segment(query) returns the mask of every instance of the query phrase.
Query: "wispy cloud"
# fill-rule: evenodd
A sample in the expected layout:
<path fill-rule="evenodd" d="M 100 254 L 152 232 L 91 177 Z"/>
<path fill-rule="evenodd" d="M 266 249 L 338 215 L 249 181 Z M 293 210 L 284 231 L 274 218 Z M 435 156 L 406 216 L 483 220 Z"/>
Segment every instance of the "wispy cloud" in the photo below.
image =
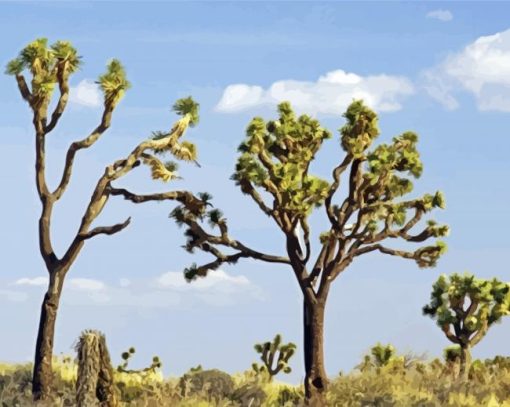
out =
<path fill-rule="evenodd" d="M 19 279 L 14 282 L 15 285 L 28 286 L 46 286 L 48 283 L 48 277 L 44 277 L 40 276 L 42 277 L 28 278 L 23 278 Z"/>
<path fill-rule="evenodd" d="M 369 76 L 362 76 L 339 69 L 327 73 L 314 82 L 291 80 L 283 80 L 275 82 L 266 89 L 259 86 L 246 84 L 234 84 L 226 87 L 221 98 L 216 107 L 217 112 L 232 113 L 267 105 L 271 106 L 283 101 L 290 101 L 297 111 L 313 114 L 337 115 L 343 112 L 353 99 L 362 99 L 370 106 L 380 111 L 396 111 L 401 109 L 401 100 L 414 92 L 412 83 L 405 77 L 381 74 Z"/>
<path fill-rule="evenodd" d="M 252 286 L 250 281 L 244 276 L 232 276 L 221 270 L 217 270 L 209 273 L 208 278 L 200 278 L 190 283 L 185 280 L 182 272 L 169 272 L 165 273 L 156 279 L 156 286 L 163 289 L 172 289 L 180 291 L 203 291 L 207 290 L 223 292 L 234 291 L 238 289 L 251 288 Z"/>
<path fill-rule="evenodd" d="M 427 13 L 426 16 L 427 18 L 434 19 L 444 22 L 448 22 L 452 20 L 453 18 L 453 14 L 448 10 L 441 9 L 437 9 Z"/>
<path fill-rule="evenodd" d="M 456 109 L 459 104 L 453 93 L 462 90 L 474 94 L 479 110 L 493 110 L 510 112 L 510 29 L 505 31 L 488 36 L 482 36 L 459 52 L 451 54 L 441 63 L 437 66 L 427 70 L 422 74 L 423 84 L 429 95 L 444 105 L 447 109 Z"/>
<path fill-rule="evenodd" d="M 87 107 L 99 107 L 101 104 L 101 94 L 99 89 L 97 85 L 93 80 L 85 79 L 80 81 L 78 85 L 70 88 L 69 101 L 76 104 Z"/>
<path fill-rule="evenodd" d="M 217 306 L 225 306 L 248 300 L 259 300 L 263 298 L 260 288 L 253 284 L 247 277 L 240 275 L 232 275 L 222 270 L 211 271 L 207 278 L 202 278 L 190 283 L 185 280 L 182 272 L 166 272 L 154 278 L 133 280 L 122 278 L 115 284 L 107 284 L 101 280 L 82 278 L 71 278 L 67 280 L 62 300 L 72 305 L 85 305 L 118 306 L 138 308 L 173 308 L 184 307 L 197 302 Z M 9 301 L 24 301 L 34 297 L 29 295 L 35 288 L 45 288 L 48 283 L 47 277 L 37 277 L 35 278 L 22 278 L 11 284 L 18 287 L 17 291 L 0 290 L 0 297 Z"/>
<path fill-rule="evenodd" d="M 75 279 L 70 279 L 69 284 L 70 288 L 75 290 L 86 291 L 102 291 L 106 289 L 105 283 L 101 281 L 93 279 L 79 278 L 73 278 Z"/>

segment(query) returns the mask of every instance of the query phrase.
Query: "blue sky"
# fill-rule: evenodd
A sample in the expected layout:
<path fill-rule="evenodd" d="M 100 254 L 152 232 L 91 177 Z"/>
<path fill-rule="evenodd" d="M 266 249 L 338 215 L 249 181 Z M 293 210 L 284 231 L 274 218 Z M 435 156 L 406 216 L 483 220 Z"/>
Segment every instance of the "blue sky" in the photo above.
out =
<path fill-rule="evenodd" d="M 59 176 L 67 146 L 96 126 L 101 113 L 93 83 L 111 57 L 119 58 L 125 65 L 132 86 L 114 114 L 112 127 L 94 147 L 78 155 L 71 187 L 56 207 L 52 228 L 56 249 L 61 252 L 74 234 L 91 191 L 104 166 L 121 157 L 154 130 L 168 129 L 175 119 L 169 108 L 177 98 L 192 95 L 201 105 L 201 123 L 188 134 L 198 146 L 201 169 L 181 164 L 183 180 L 168 184 L 153 182 L 147 170 L 139 170 L 118 184 L 139 192 L 184 188 L 210 192 L 231 223 L 232 233 L 252 247 L 283 255 L 282 235 L 229 180 L 246 124 L 255 115 L 271 118 L 277 101 L 289 98 L 298 111 L 316 115 L 336 135 L 318 156 L 314 168 L 324 178 L 343 157 L 336 130 L 344 123 L 341 114 L 347 101 L 362 96 L 380 113 L 381 142 L 409 129 L 418 132 L 425 170 L 413 194 L 444 190 L 448 208 L 432 217 L 450 225 L 449 251 L 435 269 L 419 270 L 413 262 L 372 254 L 358 260 L 335 282 L 328 304 L 326 322 L 326 361 L 329 374 L 351 369 L 369 347 L 379 341 L 393 343 L 401 350 L 438 356 L 448 343 L 432 321 L 421 316 L 421 308 L 428 300 L 431 285 L 440 274 L 468 270 L 480 276 L 510 280 L 506 267 L 510 224 L 508 180 L 510 173 L 510 36 L 507 3 L 411 2 L 407 3 L 215 2 L 196 3 L 44 2 L 0 2 L 0 62 L 3 66 L 27 43 L 38 37 L 71 40 L 85 60 L 82 69 L 72 78 L 73 98 L 59 126 L 48 139 L 48 179 L 52 186 Z M 273 337 L 278 332 L 301 347 L 301 298 L 290 269 L 249 261 L 224 269 L 195 285 L 182 284 L 181 269 L 203 257 L 194 258 L 179 247 L 184 241 L 182 233 L 167 217 L 173 205 L 165 203 L 137 206 L 112 198 L 97 224 L 112 224 L 132 215 L 132 225 L 118 235 L 90 240 L 68 276 L 57 325 L 55 353 L 68 353 L 82 329 L 93 328 L 105 331 L 115 363 L 128 346 L 137 347 L 136 364 L 147 364 L 154 353 L 162 358 L 165 374 L 177 375 L 198 364 L 232 372 L 246 370 L 256 358 L 253 344 Z M 36 227 L 40 208 L 35 189 L 33 138 L 28 108 L 21 100 L 12 77 L 0 75 L 0 185 L 4 192 L 0 215 L 0 252 L 4 260 L 0 280 L 0 319 L 6 333 L 0 337 L 0 361 L 31 361 L 46 273 L 37 248 Z M 508 353 L 509 321 L 493 328 L 473 353 L 476 358 Z M 289 380 L 297 383 L 303 376 L 301 353 L 297 354 Z M 320 210 L 313 219 L 315 237 L 324 225 Z"/>

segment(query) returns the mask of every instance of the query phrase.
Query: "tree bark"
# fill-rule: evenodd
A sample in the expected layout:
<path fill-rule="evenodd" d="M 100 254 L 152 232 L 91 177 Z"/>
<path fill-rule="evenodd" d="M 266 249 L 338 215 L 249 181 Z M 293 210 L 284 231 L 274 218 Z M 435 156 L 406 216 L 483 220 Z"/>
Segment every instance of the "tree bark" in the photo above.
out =
<path fill-rule="evenodd" d="M 50 280 L 48 290 L 45 295 L 42 303 L 40 319 L 36 344 L 32 386 L 32 392 L 34 401 L 49 399 L 51 394 L 53 374 L 52 368 L 53 346 L 56 320 L 59 303 L 63 285 L 63 279 L 65 274 L 61 271 L 54 271 L 50 273 Z"/>
<path fill-rule="evenodd" d="M 304 349 L 305 375 L 305 397 L 308 406 L 319 407 L 326 406 L 326 402 L 327 378 L 324 363 L 324 323 L 325 301 L 319 301 L 312 304 L 304 300 Z"/>
<path fill-rule="evenodd" d="M 470 346 L 468 345 L 462 345 L 461 343 L 460 363 L 460 367 L 459 378 L 463 381 L 467 381 L 469 378 L 469 372 L 471 364 L 471 359 Z"/>

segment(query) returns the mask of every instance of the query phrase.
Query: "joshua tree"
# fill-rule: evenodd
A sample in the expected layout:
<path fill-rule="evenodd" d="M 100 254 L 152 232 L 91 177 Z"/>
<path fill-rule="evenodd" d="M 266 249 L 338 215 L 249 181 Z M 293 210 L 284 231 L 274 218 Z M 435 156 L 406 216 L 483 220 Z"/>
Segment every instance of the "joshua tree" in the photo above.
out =
<path fill-rule="evenodd" d="M 496 279 L 488 280 L 476 278 L 471 274 L 460 275 L 455 273 L 449 276 L 441 275 L 433 286 L 430 304 L 423 306 L 423 313 L 433 318 L 449 340 L 459 348 L 449 348 L 445 356 L 451 360 L 458 356 L 460 360 L 460 378 L 464 380 L 468 378 L 471 356 L 470 351 L 472 347 L 479 343 L 493 324 L 501 321 L 502 317 L 510 314 L 510 284 L 502 282 Z"/>
<path fill-rule="evenodd" d="M 370 349 L 370 352 L 363 357 L 363 361 L 356 368 L 362 371 L 368 370 L 374 368 L 379 368 L 383 367 L 387 365 L 393 360 L 397 359 L 395 347 L 390 344 L 384 345 L 378 343 Z"/>
<path fill-rule="evenodd" d="M 422 164 L 416 147 L 418 136 L 408 131 L 393 139 L 392 143 L 369 149 L 378 134 L 377 115 L 360 101 L 353 101 L 344 115 L 347 121 L 341 129 L 341 146 L 345 153 L 343 161 L 333 170 L 331 183 L 310 174 L 310 166 L 317 152 L 330 134 L 317 120 L 304 115 L 297 118 L 288 102 L 278 106 L 279 118 L 266 123 L 262 118 L 254 118 L 248 126 L 246 139 L 239 147 L 240 153 L 233 178 L 243 193 L 248 195 L 266 215 L 274 221 L 282 233 L 286 246 L 286 255 L 270 255 L 253 249 L 230 236 L 226 220 L 218 209 L 212 209 L 207 214 L 210 225 L 219 229 L 219 234 L 204 228 L 202 220 L 180 205 L 171 213 L 178 223 L 187 225 L 187 250 L 192 251 L 197 248 L 214 256 L 215 260 L 202 266 L 193 265 L 184 272 L 188 280 L 203 276 L 225 263 L 234 263 L 242 258 L 252 258 L 267 262 L 291 266 L 303 295 L 304 313 L 303 317 L 306 397 L 310 405 L 323 405 L 327 384 L 323 352 L 324 313 L 331 284 L 358 256 L 375 251 L 415 261 L 421 267 L 432 267 L 445 250 L 445 244 L 441 242 L 413 250 L 398 250 L 387 246 L 385 242 L 399 238 L 407 242 L 425 242 L 428 238 L 446 236 L 448 228 L 431 221 L 417 234 L 411 232 L 427 212 L 444 206 L 444 198 L 441 192 L 409 200 L 399 199 L 414 189 L 410 177 L 418 178 L 422 172 Z M 311 233 L 308 219 L 313 210 L 324 204 L 329 229 L 320 234 L 318 254 L 314 262 L 310 264 L 312 253 Z M 342 174 L 348 171 L 347 197 L 335 204 Z"/>
<path fill-rule="evenodd" d="M 377 367 L 385 366 L 393 359 L 396 357 L 396 353 L 395 348 L 390 344 L 386 345 L 378 344 L 371 348 L 370 352 L 374 363 Z"/>
<path fill-rule="evenodd" d="M 140 369 L 128 369 L 129 360 L 131 359 L 135 352 L 135 348 L 131 347 L 127 351 L 122 353 L 121 357 L 123 361 L 120 365 L 119 364 L 116 371 L 129 374 L 145 374 L 154 372 L 162 367 L 162 364 L 158 356 L 154 356 L 152 359 L 152 362 L 150 366 Z"/>
<path fill-rule="evenodd" d="M 255 351 L 260 354 L 260 358 L 263 362 L 263 366 L 253 362 L 252 367 L 256 373 L 262 372 L 266 372 L 270 381 L 281 371 L 287 374 L 291 372 L 291 368 L 288 364 L 289 360 L 295 353 L 296 345 L 292 343 L 282 344 L 282 340 L 281 335 L 277 334 L 272 342 L 269 341 L 261 344 L 256 344 L 254 347 Z"/>
<path fill-rule="evenodd" d="M 35 164 L 37 193 L 43 206 L 39 221 L 39 241 L 40 251 L 49 275 L 49 285 L 42 304 L 40 321 L 36 345 L 33 380 L 33 395 L 36 400 L 48 398 L 51 386 L 53 341 L 57 311 L 65 277 L 87 240 L 99 235 L 114 235 L 129 226 L 130 218 L 116 225 L 91 227 L 94 221 L 102 211 L 110 196 L 120 196 L 137 203 L 150 201 L 177 200 L 194 213 L 198 213 L 203 204 L 187 191 L 179 191 L 140 195 L 121 188 L 116 188 L 111 184 L 144 162 L 152 169 L 152 178 L 167 181 L 176 176 L 176 164 L 162 162 L 156 155 L 167 152 L 180 159 L 195 160 L 195 146 L 187 142 L 179 142 L 187 127 L 195 125 L 198 120 L 198 105 L 190 98 L 180 100 L 174 104 L 174 109 L 181 117 L 169 132 L 157 132 L 150 138 L 137 145 L 127 157 L 118 160 L 107 166 L 98 180 L 75 236 L 61 257 L 55 253 L 52 243 L 50 226 L 54 204 L 61 199 L 70 182 L 76 155 L 81 150 L 91 147 L 109 127 L 114 110 L 130 85 L 120 61 L 112 60 L 107 66 L 106 72 L 97 81 L 104 96 L 103 114 L 99 123 L 84 139 L 72 142 L 68 148 L 60 182 L 52 191 L 46 181 L 45 147 L 48 136 L 57 125 L 66 107 L 69 95 L 69 78 L 80 66 L 81 58 L 69 42 L 59 41 L 49 46 L 46 39 L 38 39 L 25 47 L 15 59 L 8 63 L 6 72 L 15 77 L 21 95 L 31 108 L 35 135 L 36 160 Z M 54 109 L 49 116 L 49 109 L 56 86 L 60 92 Z M 26 81 L 25 73 L 31 76 L 30 86 Z"/>

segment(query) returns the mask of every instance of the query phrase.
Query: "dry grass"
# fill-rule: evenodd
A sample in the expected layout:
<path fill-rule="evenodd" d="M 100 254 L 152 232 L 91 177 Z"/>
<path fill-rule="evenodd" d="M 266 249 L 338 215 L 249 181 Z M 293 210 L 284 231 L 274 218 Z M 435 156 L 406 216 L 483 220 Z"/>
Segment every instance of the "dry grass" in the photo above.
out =
<path fill-rule="evenodd" d="M 331 379 L 328 397 L 329 406 L 340 407 L 360 406 L 395 407 L 431 407 L 440 406 L 463 407 L 510 407 L 510 357 L 484 361 L 476 361 L 472 364 L 469 383 L 459 383 L 454 377 L 456 367 L 444 363 L 437 359 L 427 362 L 396 357 L 383 366 L 367 364 L 348 374 Z M 115 380 L 121 394 L 121 406 L 160 407 L 188 407 L 283 406 L 287 407 L 302 405 L 303 388 L 276 382 L 270 383 L 257 377 L 250 371 L 231 376 L 234 388 L 230 396 L 218 398 L 212 397 L 207 384 L 202 388 L 183 395 L 183 381 L 178 378 L 164 378 L 156 373 L 142 378 L 116 372 Z M 33 406 L 30 395 L 31 365 L 0 365 L 0 407 Z M 75 406 L 76 364 L 69 358 L 58 358 L 55 363 L 57 395 L 49 406 Z M 264 402 L 249 399 L 255 394 L 264 395 Z"/>

